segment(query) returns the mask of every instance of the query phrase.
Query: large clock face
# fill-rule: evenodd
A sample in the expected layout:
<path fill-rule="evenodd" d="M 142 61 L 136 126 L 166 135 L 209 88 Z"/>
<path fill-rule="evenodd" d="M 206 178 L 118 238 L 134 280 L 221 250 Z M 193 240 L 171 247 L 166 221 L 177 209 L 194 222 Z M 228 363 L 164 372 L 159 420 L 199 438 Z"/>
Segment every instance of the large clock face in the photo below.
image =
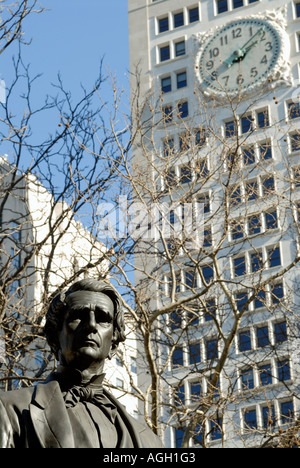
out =
<path fill-rule="evenodd" d="M 246 18 L 231 22 L 220 28 L 212 35 L 208 37 L 202 46 L 196 64 L 198 78 L 202 88 L 206 93 L 225 96 L 236 95 L 255 90 L 258 86 L 270 80 L 271 73 L 279 58 L 281 51 L 281 38 L 276 28 L 267 21 L 254 18 Z"/>

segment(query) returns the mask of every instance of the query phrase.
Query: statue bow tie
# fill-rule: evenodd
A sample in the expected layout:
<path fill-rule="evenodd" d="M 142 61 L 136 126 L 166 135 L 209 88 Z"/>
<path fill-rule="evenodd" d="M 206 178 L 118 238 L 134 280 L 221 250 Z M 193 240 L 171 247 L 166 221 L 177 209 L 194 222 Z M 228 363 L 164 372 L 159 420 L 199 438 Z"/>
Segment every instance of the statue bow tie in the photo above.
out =
<path fill-rule="evenodd" d="M 117 411 L 115 406 L 103 393 L 102 387 L 99 388 L 90 386 L 85 387 L 83 386 L 74 386 L 68 390 L 64 396 L 64 400 L 67 408 L 74 407 L 80 402 L 89 402 L 99 407 L 104 413 L 112 423 L 114 423 Z"/>

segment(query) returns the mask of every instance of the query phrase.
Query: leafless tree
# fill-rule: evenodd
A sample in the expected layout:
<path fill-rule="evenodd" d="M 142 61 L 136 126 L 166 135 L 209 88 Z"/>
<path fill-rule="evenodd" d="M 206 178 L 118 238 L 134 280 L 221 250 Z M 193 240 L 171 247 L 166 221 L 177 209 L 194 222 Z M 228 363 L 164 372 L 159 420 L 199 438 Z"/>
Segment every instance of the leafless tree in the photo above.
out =
<path fill-rule="evenodd" d="M 46 96 L 42 104 L 36 104 L 32 96 L 39 77 L 30 75 L 29 67 L 22 60 L 22 43 L 13 59 L 14 75 L 10 83 L 6 79 L 6 98 L 0 105 L 0 139 L 3 152 L 0 163 L 0 222 L 0 340 L 1 356 L 0 381 L 3 389 L 7 390 L 16 385 L 27 385 L 38 379 L 45 379 L 46 371 L 54 365 L 43 336 L 43 321 L 49 300 L 59 291 L 71 284 L 77 279 L 87 276 L 106 278 L 109 268 L 109 258 L 111 254 L 97 238 L 96 211 L 99 201 L 107 200 L 114 181 L 118 175 L 119 158 L 117 154 L 115 141 L 106 122 L 106 103 L 99 98 L 107 80 L 100 62 L 99 73 L 91 90 L 82 89 L 82 96 L 76 102 L 65 88 L 59 75 L 53 90 L 53 97 Z M 5 2 L 1 2 L 3 13 L 0 29 L 3 52 L 15 40 L 23 42 L 22 25 L 27 16 L 36 11 L 36 2 L 24 1 L 5 9 Z M 56 114 L 53 131 L 43 139 L 37 129 L 36 122 Z M 120 141 L 122 131 L 117 134 Z M 106 153 L 112 155 L 108 160 Z"/>
<path fill-rule="evenodd" d="M 130 332 L 138 337 L 137 361 L 139 380 L 134 379 L 126 356 L 130 342 L 119 356 L 128 372 L 131 392 L 139 399 L 146 423 L 157 433 L 169 435 L 170 426 L 181 439 L 182 447 L 197 445 L 291 446 L 298 443 L 297 411 L 291 404 L 297 397 L 298 284 L 299 240 L 299 169 L 295 155 L 299 149 L 298 103 L 288 103 L 288 113 L 281 121 L 272 109 L 279 104 L 274 94 L 274 105 L 262 110 L 259 95 L 247 109 L 240 100 L 227 100 L 227 122 L 219 122 L 217 101 L 208 103 L 195 90 L 195 113 L 188 114 L 183 100 L 174 109 L 167 105 L 166 95 L 154 90 L 147 97 L 141 95 L 138 78 L 130 108 L 126 113 L 123 94 L 110 76 L 112 99 L 109 104 L 101 101 L 100 89 L 105 79 L 101 73 L 91 92 L 83 91 L 82 100 L 75 105 L 59 77 L 54 99 L 48 99 L 37 109 L 33 108 L 30 95 L 35 82 L 19 55 L 15 61 L 15 79 L 8 89 L 6 103 L 1 106 L 0 137 L 10 161 L 2 163 L 1 206 L 2 219 L 1 248 L 1 335 L 2 356 L 1 379 L 7 390 L 17 381 L 24 384 L 43 377 L 48 358 L 41 331 L 45 307 L 54 293 L 85 274 L 111 277 L 121 292 Z M 54 108 L 61 117 L 52 135 L 42 143 L 34 131 L 34 120 Z M 21 87 L 26 110 L 22 115 L 11 112 L 13 95 Z M 44 212 L 29 204 L 30 189 L 43 204 Z M 60 254 L 65 245 L 72 246 L 74 259 L 66 259 Z M 86 239 L 89 254 L 69 239 Z M 41 288 L 40 296 L 32 303 L 32 291 L 37 281 Z M 39 350 L 41 362 L 32 366 Z"/>
<path fill-rule="evenodd" d="M 195 90 L 196 113 L 187 115 L 183 103 L 172 109 L 166 105 L 167 96 L 154 91 L 144 98 L 137 84 L 131 110 L 133 155 L 130 161 L 119 144 L 119 151 L 124 163 L 119 173 L 125 190 L 110 200 L 112 212 L 127 213 L 127 239 L 117 222 L 107 223 L 107 244 L 117 253 L 111 260 L 116 279 L 124 293 L 124 303 L 132 328 L 137 334 L 140 345 L 139 360 L 140 386 L 134 386 L 135 393 L 141 400 L 146 421 L 155 432 L 159 433 L 173 426 L 184 447 L 197 444 L 206 447 L 215 444 L 239 444 L 261 446 L 294 443 L 296 410 L 293 404 L 297 394 L 297 361 L 294 353 L 299 334 L 298 302 L 299 221 L 299 163 L 297 166 L 299 103 L 286 102 L 288 114 L 281 120 L 273 110 L 279 104 L 274 91 L 270 91 L 275 106 L 261 108 L 261 96 L 256 96 L 249 108 L 245 108 L 242 101 L 229 99 L 226 105 L 229 117 L 224 123 L 218 119 L 218 102 L 208 102 Z"/>

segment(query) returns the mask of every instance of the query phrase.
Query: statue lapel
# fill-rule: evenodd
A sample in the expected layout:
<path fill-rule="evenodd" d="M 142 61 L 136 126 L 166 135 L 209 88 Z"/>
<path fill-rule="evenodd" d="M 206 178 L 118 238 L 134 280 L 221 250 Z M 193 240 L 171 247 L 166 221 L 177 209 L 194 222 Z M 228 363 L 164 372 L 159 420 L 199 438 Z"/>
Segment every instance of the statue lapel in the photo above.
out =
<path fill-rule="evenodd" d="M 40 443 L 43 448 L 74 448 L 74 441 L 72 429 L 62 396 L 59 385 L 56 381 L 51 381 L 44 384 L 37 385 L 33 399 L 30 405 L 30 414 L 35 431 Z"/>

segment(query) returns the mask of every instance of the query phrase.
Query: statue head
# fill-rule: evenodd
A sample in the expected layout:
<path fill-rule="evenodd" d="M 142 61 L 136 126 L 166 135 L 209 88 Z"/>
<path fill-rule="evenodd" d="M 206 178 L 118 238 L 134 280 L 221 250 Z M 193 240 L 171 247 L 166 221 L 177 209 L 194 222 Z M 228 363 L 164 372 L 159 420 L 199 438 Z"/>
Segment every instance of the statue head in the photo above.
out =
<path fill-rule="evenodd" d="M 85 279 L 75 283 L 67 290 L 57 295 L 51 303 L 46 315 L 45 334 L 49 345 L 56 358 L 64 365 L 76 365 L 83 368 L 94 362 L 103 363 L 106 358 L 111 358 L 115 352 L 120 342 L 125 341 L 125 323 L 119 294 L 109 283 L 92 279 Z"/>

